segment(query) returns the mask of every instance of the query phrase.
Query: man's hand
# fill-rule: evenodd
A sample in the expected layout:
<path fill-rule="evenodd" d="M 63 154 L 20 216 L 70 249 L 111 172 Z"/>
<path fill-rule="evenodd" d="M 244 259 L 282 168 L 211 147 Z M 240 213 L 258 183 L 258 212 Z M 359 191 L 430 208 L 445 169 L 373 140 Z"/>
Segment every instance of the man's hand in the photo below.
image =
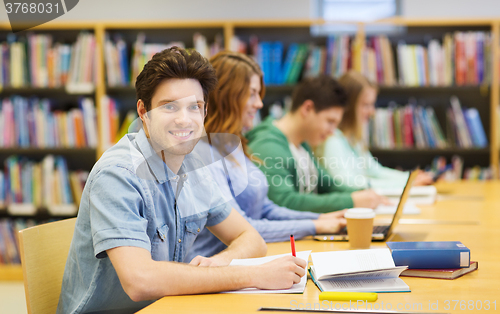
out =
<path fill-rule="evenodd" d="M 338 211 L 322 214 L 319 215 L 318 219 L 321 220 L 330 220 L 335 219 L 344 218 L 344 215 L 347 210 L 348 209 L 343 209 L 345 210 Z"/>
<path fill-rule="evenodd" d="M 216 257 L 216 256 L 209 258 L 198 255 L 199 256 L 194 257 L 189 264 L 195 266 L 209 266 L 213 267 L 220 266 L 228 266 L 230 262 L 227 261 Z"/>
<path fill-rule="evenodd" d="M 339 232 L 342 228 L 346 226 L 346 219 L 344 218 L 337 218 L 335 219 L 321 219 L 315 220 L 313 221 L 316 229 L 316 234 L 328 234 L 335 233 Z"/>
<path fill-rule="evenodd" d="M 420 186 L 429 185 L 433 183 L 433 176 L 431 173 L 427 172 L 419 172 L 417 176 L 414 181 L 413 185 L 416 186 Z"/>
<path fill-rule="evenodd" d="M 375 208 L 380 204 L 387 205 L 394 205 L 389 200 L 389 199 L 383 196 L 379 195 L 369 188 L 365 190 L 357 191 L 351 194 L 352 200 L 353 198 L 354 207 Z"/>
<path fill-rule="evenodd" d="M 276 259 L 272 261 L 255 267 L 256 272 L 252 276 L 254 279 L 254 287 L 261 289 L 287 289 L 300 282 L 302 277 L 305 275 L 306 271 L 307 262 L 304 260 L 290 255 Z"/>

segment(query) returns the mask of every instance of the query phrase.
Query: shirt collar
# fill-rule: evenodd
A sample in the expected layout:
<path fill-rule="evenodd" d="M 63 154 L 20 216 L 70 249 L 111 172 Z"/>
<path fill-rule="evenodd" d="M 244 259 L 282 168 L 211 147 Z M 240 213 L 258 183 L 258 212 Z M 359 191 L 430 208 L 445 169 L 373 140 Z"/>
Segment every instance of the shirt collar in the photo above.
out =
<path fill-rule="evenodd" d="M 138 133 L 135 139 L 136 143 L 148 166 L 150 170 L 156 179 L 159 183 L 163 183 L 167 181 L 176 176 L 168 167 L 158 155 L 152 146 L 143 129 L 141 128 Z"/>

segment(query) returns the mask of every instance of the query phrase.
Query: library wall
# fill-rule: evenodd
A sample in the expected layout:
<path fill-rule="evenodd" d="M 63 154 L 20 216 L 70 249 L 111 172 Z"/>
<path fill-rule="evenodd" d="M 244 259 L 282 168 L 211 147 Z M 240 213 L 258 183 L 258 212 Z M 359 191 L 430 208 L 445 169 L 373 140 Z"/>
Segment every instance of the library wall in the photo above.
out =
<path fill-rule="evenodd" d="M 83 0 L 79 2 L 76 10 L 72 10 L 58 19 L 58 21 L 113 20 L 140 20 L 185 19 L 189 20 L 200 19 L 272 19 L 305 18 L 314 17 L 317 0 L 256 0 L 250 1 L 216 0 L 209 1 L 203 0 L 176 1 L 152 0 L 131 1 L 115 0 Z M 492 8 L 498 7 L 498 0 L 492 0 L 401 0 L 401 15 L 407 17 L 492 17 Z M 5 10 L 0 10 L 0 21 L 8 21 Z M 154 10 L 147 10 L 148 7 L 155 8 Z"/>
<path fill-rule="evenodd" d="M 498 10 L 493 10 L 493 8 L 498 8 L 499 4 L 498 0 L 441 0 L 437 1 L 433 0 L 402 0 L 401 5 L 401 13 L 403 17 L 448 17 L 481 18 L 495 17 L 498 13 Z M 432 11 L 428 9 L 432 7 Z"/>
<path fill-rule="evenodd" d="M 173 19 L 177 20 L 216 19 L 278 19 L 309 18 L 311 0 L 254 0 L 250 1 L 220 0 L 214 0 L 210 1 L 202 0 L 177 1 L 153 0 L 127 1 L 119 0 L 81 0 L 74 9 L 57 19 L 59 21 L 75 21 L 98 20 L 104 21 L 115 20 L 162 20 Z M 7 17 L 5 10 L 0 10 L 0 21 L 6 21 Z"/>

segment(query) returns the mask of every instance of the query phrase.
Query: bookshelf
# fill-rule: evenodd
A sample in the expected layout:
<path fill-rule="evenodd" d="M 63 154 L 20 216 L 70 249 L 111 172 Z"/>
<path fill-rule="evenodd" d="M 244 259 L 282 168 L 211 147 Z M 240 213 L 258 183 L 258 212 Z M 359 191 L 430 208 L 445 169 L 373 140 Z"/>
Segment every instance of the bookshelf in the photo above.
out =
<path fill-rule="evenodd" d="M 120 103 L 119 112 L 120 123 L 124 118 L 126 111 L 135 109 L 135 91 L 132 85 L 110 87 L 107 83 L 105 53 L 106 38 L 121 37 L 127 45 L 127 51 L 130 57 L 132 50 L 132 46 L 140 31 L 146 35 L 146 43 L 168 43 L 172 41 L 183 41 L 187 47 L 193 47 L 193 33 L 198 32 L 205 36 L 209 45 L 219 33 L 222 37 L 223 48 L 230 49 L 233 36 L 237 36 L 247 42 L 252 34 L 259 36 L 259 40 L 280 41 L 284 42 L 284 54 L 291 43 L 312 43 L 316 45 L 326 45 L 328 39 L 324 36 L 314 37 L 310 34 L 310 26 L 330 24 L 322 20 L 301 19 L 303 20 L 227 20 L 143 21 L 121 22 L 116 21 L 104 22 L 49 22 L 23 33 L 53 34 L 54 38 L 73 42 L 81 30 L 85 30 L 95 35 L 95 89 L 90 92 L 82 92 L 77 95 L 70 93 L 63 87 L 52 88 L 24 87 L 15 88 L 5 87 L 0 90 L 0 99 L 14 95 L 46 97 L 57 100 L 61 103 L 75 102 L 81 96 L 94 98 L 97 115 L 97 124 L 98 144 L 96 148 L 0 148 L 0 163 L 13 154 L 23 155 L 39 160 L 49 154 L 64 155 L 67 160 L 69 169 L 90 169 L 106 148 L 102 143 L 102 132 L 103 116 L 99 113 L 104 95 L 115 98 Z M 500 151 L 497 129 L 500 122 L 495 114 L 500 103 L 500 72 L 496 70 L 492 72 L 490 84 L 475 86 L 420 87 L 382 86 L 380 90 L 378 106 L 386 106 L 388 99 L 398 100 L 403 103 L 412 95 L 417 98 L 424 98 L 428 106 L 436 106 L 436 110 L 447 104 L 450 95 L 456 94 L 465 106 L 477 107 L 490 144 L 485 148 L 466 149 L 453 147 L 438 149 L 372 149 L 373 154 L 379 157 L 382 162 L 390 166 L 402 165 L 396 162 L 403 159 L 410 165 L 417 163 L 428 164 L 434 155 L 450 156 L 456 154 L 463 155 L 467 163 L 493 166 L 497 178 Z M 401 38 L 413 43 L 424 43 L 428 32 L 440 40 L 444 32 L 459 30 L 479 30 L 492 32 L 492 68 L 499 69 L 500 47 L 500 19 L 423 19 L 393 18 L 370 23 L 351 23 L 357 27 L 357 34 L 351 35 L 351 39 L 364 44 L 367 38 L 366 28 L 373 24 L 387 24 L 403 26 L 410 32 Z M 290 95 L 293 89 L 293 85 L 267 85 L 264 116 L 269 105 L 282 99 L 284 95 Z M 0 265 L 0 280 L 22 280 L 22 272 L 19 265 Z M 0 42 L 4 41 L 10 28 L 9 23 L 0 23 Z M 37 219 L 44 219 L 48 218 L 42 209 Z M 392 45 L 400 38 L 388 36 Z M 441 124 L 444 125 L 442 113 L 436 113 Z M 3 214 L 2 218 L 9 217 Z"/>

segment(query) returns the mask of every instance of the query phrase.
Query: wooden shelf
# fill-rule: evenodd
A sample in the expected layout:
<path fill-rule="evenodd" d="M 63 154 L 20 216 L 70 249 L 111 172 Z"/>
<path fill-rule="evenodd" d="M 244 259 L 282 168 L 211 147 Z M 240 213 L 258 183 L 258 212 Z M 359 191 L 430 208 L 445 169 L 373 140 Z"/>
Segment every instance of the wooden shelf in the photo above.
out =
<path fill-rule="evenodd" d="M 86 93 L 69 93 L 65 87 L 51 88 L 26 87 L 13 88 L 12 87 L 3 87 L 5 88 L 0 88 L 0 92 L 4 95 L 10 95 L 21 94 L 25 95 L 27 94 L 31 95 L 50 96 L 59 95 L 80 96 L 91 96 L 95 94 L 94 92 Z"/>
<path fill-rule="evenodd" d="M 491 85 L 473 85 L 455 86 L 457 85 L 449 86 L 406 86 L 397 85 L 393 86 L 378 86 L 380 91 L 413 91 L 417 90 L 428 91 L 445 91 L 449 92 L 460 91 L 460 92 L 465 91 L 469 91 L 484 90 L 489 91 Z"/>
<path fill-rule="evenodd" d="M 66 215 L 56 216 L 52 215 L 48 212 L 46 208 L 38 208 L 36 213 L 33 215 L 12 215 L 8 213 L 7 212 L 6 208 L 0 208 L 0 219 L 4 218 L 25 219 L 33 219 L 39 221 L 44 221 L 55 220 L 73 218 L 77 215 Z"/>
<path fill-rule="evenodd" d="M 50 154 L 66 155 L 69 154 L 96 154 L 96 148 L 35 148 L 31 147 L 25 148 L 16 147 L 8 148 L 2 147 L 0 150 L 0 154 L 6 154 L 27 155 Z"/>
<path fill-rule="evenodd" d="M 136 90 L 135 92 L 135 87 L 129 86 L 124 86 L 108 87 L 107 85 L 106 90 L 106 92 L 109 94 L 119 94 L 123 93 L 130 94 L 134 94 L 135 96 Z"/>
<path fill-rule="evenodd" d="M 20 264 L 0 264 L 0 281 L 22 281 L 23 279 L 23 275 L 22 268 Z"/>
<path fill-rule="evenodd" d="M 369 149 L 372 154 L 437 154 L 435 155 L 442 154 L 486 154 L 490 153 L 490 148 L 463 148 L 451 147 L 449 148 L 425 148 L 421 149 L 415 148 L 395 148 L 391 149 L 377 148 L 371 148 Z"/>

